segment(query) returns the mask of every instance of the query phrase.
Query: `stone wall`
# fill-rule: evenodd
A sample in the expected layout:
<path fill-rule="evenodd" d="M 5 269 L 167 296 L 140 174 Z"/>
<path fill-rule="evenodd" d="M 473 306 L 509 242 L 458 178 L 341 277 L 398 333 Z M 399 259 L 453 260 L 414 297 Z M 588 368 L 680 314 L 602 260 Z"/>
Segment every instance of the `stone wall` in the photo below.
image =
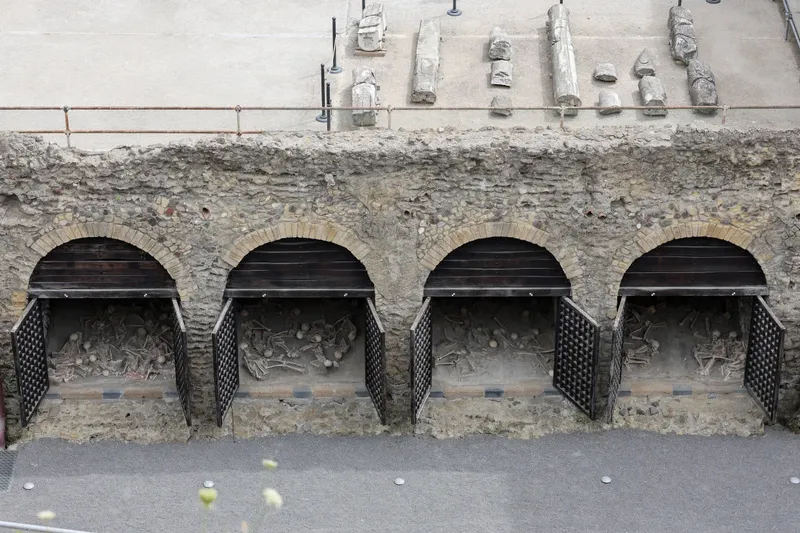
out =
<path fill-rule="evenodd" d="M 789 329 L 781 413 L 786 418 L 797 408 L 795 395 L 800 367 L 795 346 L 800 329 L 800 298 L 795 280 L 800 272 L 800 144 L 797 131 L 630 128 L 565 131 L 555 129 L 422 132 L 384 131 L 327 134 L 285 133 L 244 140 L 216 139 L 190 144 L 120 148 L 104 153 L 88 153 L 51 146 L 35 138 L 9 134 L 0 137 L 0 325 L 8 331 L 24 308 L 28 279 L 38 259 L 58 244 L 83 236 L 106 236 L 127 241 L 152 254 L 176 278 L 188 332 L 196 434 L 213 434 L 213 385 L 210 333 L 222 305 L 226 274 L 250 249 L 290 235 L 324 239 L 344 246 L 363 262 L 375 286 L 377 308 L 386 329 L 392 426 L 408 427 L 408 329 L 421 302 L 424 279 L 441 258 L 461 244 L 480 237 L 509 236 L 540 244 L 556 255 L 572 284 L 574 299 L 605 326 L 602 367 L 607 369 L 608 327 L 615 314 L 617 290 L 624 271 L 640 255 L 666 241 L 683 236 L 710 236 L 728 240 L 750 251 L 762 266 L 769 284 L 771 305 Z M 0 351 L 11 428 L 19 426 L 13 363 L 7 336 Z M 312 402 L 292 404 L 292 409 L 314 409 Z"/>

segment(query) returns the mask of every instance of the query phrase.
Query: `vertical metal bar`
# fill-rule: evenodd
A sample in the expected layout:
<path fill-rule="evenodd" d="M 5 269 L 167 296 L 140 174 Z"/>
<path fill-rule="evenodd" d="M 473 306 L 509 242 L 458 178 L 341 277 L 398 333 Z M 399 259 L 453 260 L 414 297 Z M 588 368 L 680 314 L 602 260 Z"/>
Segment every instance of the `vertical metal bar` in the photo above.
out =
<path fill-rule="evenodd" d="M 337 38 L 336 21 L 336 17 L 332 17 L 332 36 L 333 52 L 332 65 L 328 73 L 337 74 L 342 72 L 342 68 L 337 64 Z"/>
<path fill-rule="evenodd" d="M 65 133 L 67 145 L 68 148 L 71 147 L 70 136 L 71 136 L 68 113 L 71 107 L 65 105 L 62 109 L 63 109 L 65 122 Z"/>
<path fill-rule="evenodd" d="M 331 131 L 332 113 L 331 106 L 332 108 L 331 93 L 331 87 L 330 82 L 326 83 L 327 107 L 328 107 L 327 114 L 327 121 L 326 119 L 327 126 L 327 131 L 329 132 Z"/>
<path fill-rule="evenodd" d="M 236 105 L 234 109 L 235 109 L 236 115 L 236 126 L 237 134 L 236 132 L 237 137 L 241 137 L 242 134 L 241 131 L 240 114 L 242 109 L 240 105 Z"/>
<path fill-rule="evenodd" d="M 326 102 L 325 81 L 325 66 L 322 62 L 320 66 L 321 86 L 321 113 L 316 117 L 316 121 L 321 122 L 327 122 Z"/>
<path fill-rule="evenodd" d="M 392 116 L 393 108 L 390 104 L 388 107 L 387 105 L 388 128 L 390 131 L 392 128 Z"/>
<path fill-rule="evenodd" d="M 366 0 L 362 0 L 362 15 L 363 17 L 363 13 L 365 10 L 366 4 Z"/>

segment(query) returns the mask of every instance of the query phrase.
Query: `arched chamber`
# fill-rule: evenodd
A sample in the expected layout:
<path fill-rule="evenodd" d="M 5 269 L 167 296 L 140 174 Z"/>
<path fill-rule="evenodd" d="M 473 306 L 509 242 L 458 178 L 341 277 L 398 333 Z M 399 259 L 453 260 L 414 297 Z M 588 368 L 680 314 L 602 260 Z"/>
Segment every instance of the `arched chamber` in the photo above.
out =
<path fill-rule="evenodd" d="M 47 392 L 61 398 L 106 399 L 155 397 L 179 397 L 187 422 L 191 425 L 189 376 L 186 346 L 186 330 L 181 313 L 175 282 L 161 264 L 148 254 L 128 243 L 108 238 L 85 238 L 71 241 L 55 248 L 37 263 L 29 282 L 27 307 L 11 332 L 20 399 L 21 423 L 27 426 Z"/>
<path fill-rule="evenodd" d="M 212 333 L 217 424 L 221 426 L 236 397 L 302 398 L 364 396 L 372 399 L 381 422 L 385 422 L 386 405 L 385 336 L 374 303 L 374 287 L 363 264 L 346 248 L 324 241 L 299 238 L 287 238 L 265 244 L 251 251 L 228 275 L 223 309 Z"/>
<path fill-rule="evenodd" d="M 765 275 L 754 257 L 747 251 L 725 241 L 703 237 L 678 239 L 661 245 L 635 260 L 622 278 L 619 291 L 619 307 L 613 327 L 611 375 L 607 419 L 613 420 L 616 401 L 620 391 L 672 389 L 675 395 L 738 392 L 744 387 L 773 422 L 776 417 L 785 330 L 765 300 L 769 292 Z"/>
<path fill-rule="evenodd" d="M 425 300 L 411 328 L 412 415 L 414 422 L 418 420 L 429 397 L 480 396 L 484 397 L 556 395 L 561 393 L 590 417 L 595 417 L 595 398 L 599 344 L 599 325 L 572 301 L 570 283 L 557 259 L 543 247 L 514 238 L 494 237 L 469 242 L 449 253 L 430 274 L 424 289 Z"/>

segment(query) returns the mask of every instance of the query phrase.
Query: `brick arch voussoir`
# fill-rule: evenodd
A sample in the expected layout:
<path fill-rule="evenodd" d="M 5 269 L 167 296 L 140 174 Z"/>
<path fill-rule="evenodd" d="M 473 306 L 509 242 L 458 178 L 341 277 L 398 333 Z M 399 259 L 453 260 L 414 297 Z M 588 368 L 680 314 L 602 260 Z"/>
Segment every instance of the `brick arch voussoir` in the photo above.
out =
<path fill-rule="evenodd" d="M 352 231 L 330 222 L 311 223 L 299 222 L 292 223 L 282 223 L 266 228 L 253 231 L 237 239 L 222 256 L 222 260 L 228 270 L 235 268 L 248 253 L 265 244 L 287 238 L 306 238 L 324 241 L 339 245 L 351 252 L 362 263 L 371 250 L 369 246 L 358 238 Z"/>
<path fill-rule="evenodd" d="M 39 260 L 58 246 L 77 239 L 98 237 L 114 239 L 128 243 L 147 253 L 160 263 L 175 281 L 178 292 L 182 299 L 188 299 L 195 290 L 189 272 L 176 256 L 165 246 L 145 233 L 133 228 L 115 223 L 97 223 L 87 222 L 58 227 L 39 236 L 30 246 L 38 255 Z M 36 267 L 34 263 L 28 273 L 28 279 Z"/>
<path fill-rule="evenodd" d="M 449 254 L 461 246 L 476 240 L 494 237 L 509 237 L 529 242 L 545 248 L 556 258 L 573 287 L 580 284 L 583 274 L 575 249 L 570 246 L 554 245 L 550 235 L 547 231 L 537 228 L 530 223 L 510 221 L 512 222 L 489 222 L 460 228 L 437 240 L 423 256 L 420 261 L 421 265 L 430 272 Z"/>

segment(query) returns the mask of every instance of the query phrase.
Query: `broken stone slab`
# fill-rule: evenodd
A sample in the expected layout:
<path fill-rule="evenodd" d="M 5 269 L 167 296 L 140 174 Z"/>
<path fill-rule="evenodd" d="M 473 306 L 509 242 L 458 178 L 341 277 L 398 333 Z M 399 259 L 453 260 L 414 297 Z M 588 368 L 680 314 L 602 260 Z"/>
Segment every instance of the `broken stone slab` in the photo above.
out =
<path fill-rule="evenodd" d="M 366 66 L 359 66 L 354 68 L 352 74 L 352 81 L 353 85 L 357 85 L 363 83 L 367 83 L 375 85 L 377 84 L 373 68 Z"/>
<path fill-rule="evenodd" d="M 416 53 L 412 95 L 410 100 L 415 103 L 435 103 L 436 99 L 437 81 L 440 53 L 440 38 L 441 34 L 440 23 L 439 19 L 427 19 L 421 21 L 419 31 Z"/>
<path fill-rule="evenodd" d="M 715 78 L 710 66 L 706 63 L 699 60 L 694 59 L 689 61 L 687 72 L 689 87 L 690 98 L 693 106 L 709 106 L 711 109 L 696 109 L 695 111 L 702 114 L 713 114 L 717 111 L 716 107 L 719 102 Z"/>
<path fill-rule="evenodd" d="M 512 83 L 513 66 L 510 61 L 500 60 L 492 62 L 491 70 L 491 85 L 500 86 L 511 87 Z"/>
<path fill-rule="evenodd" d="M 634 73 L 641 78 L 645 76 L 655 76 L 655 68 L 649 52 L 647 48 L 645 48 L 636 59 L 634 66 Z"/>
<path fill-rule="evenodd" d="M 645 76 L 639 82 L 639 89 L 644 106 L 651 107 L 666 106 L 666 93 L 663 84 L 660 79 L 654 76 Z M 667 109 L 645 109 L 644 114 L 648 116 L 667 116 Z"/>
<path fill-rule="evenodd" d="M 555 105 L 568 106 L 564 114 L 573 115 L 577 114 L 577 108 L 582 104 L 579 92 L 577 68 L 575 54 L 571 35 L 568 10 L 562 3 L 551 7 L 548 11 L 548 20 L 547 24 L 549 37 L 551 59 L 553 70 L 552 76 Z"/>
<path fill-rule="evenodd" d="M 669 10 L 668 25 L 670 33 L 669 43 L 673 59 L 682 63 L 688 66 L 690 60 L 694 59 L 697 54 L 697 46 L 692 14 L 688 9 L 683 7 L 674 6 Z"/>
<path fill-rule="evenodd" d="M 496 96 L 492 100 L 491 105 L 492 109 L 490 113 L 503 116 L 513 116 L 512 102 L 511 98 L 507 96 Z"/>
<path fill-rule="evenodd" d="M 368 52 L 377 52 L 385 50 L 385 44 L 386 20 L 384 12 L 383 5 L 379 3 L 367 5 L 364 10 L 359 25 L 357 36 L 357 45 L 358 49 Z"/>
<path fill-rule="evenodd" d="M 611 63 L 601 63 L 596 66 L 593 76 L 597 81 L 611 82 L 615 82 L 618 78 L 616 73 L 615 66 Z"/>
<path fill-rule="evenodd" d="M 607 115 L 620 113 L 622 111 L 620 108 L 622 104 L 619 96 L 615 91 L 604 89 L 600 91 L 599 98 L 599 106 L 604 108 L 598 111 L 602 115 Z"/>
<path fill-rule="evenodd" d="M 494 27 L 491 32 L 489 46 L 489 58 L 493 60 L 510 60 L 512 53 L 512 46 L 507 33 L 499 27 Z"/>
<path fill-rule="evenodd" d="M 372 68 L 364 66 L 358 66 L 353 71 L 352 106 L 355 108 L 370 108 L 378 106 L 377 89 L 374 71 Z M 377 110 L 371 109 L 353 109 L 352 114 L 353 123 L 357 126 L 374 126 L 377 121 Z"/>

